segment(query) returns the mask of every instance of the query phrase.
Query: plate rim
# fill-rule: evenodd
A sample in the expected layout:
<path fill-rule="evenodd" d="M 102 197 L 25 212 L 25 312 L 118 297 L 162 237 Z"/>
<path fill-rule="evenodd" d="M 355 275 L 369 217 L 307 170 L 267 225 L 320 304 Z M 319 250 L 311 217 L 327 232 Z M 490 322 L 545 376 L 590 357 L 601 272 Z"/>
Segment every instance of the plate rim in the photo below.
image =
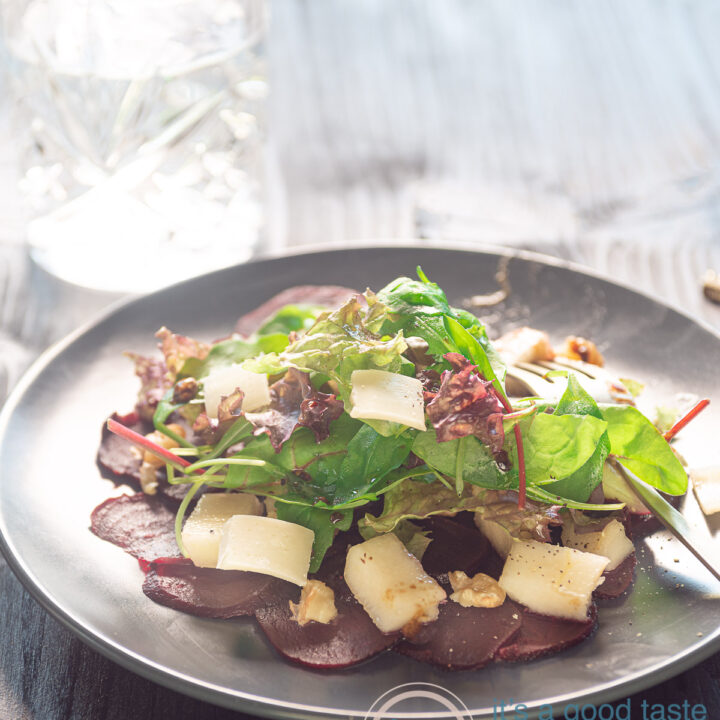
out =
<path fill-rule="evenodd" d="M 382 240 L 378 239 L 331 245 L 316 243 L 261 255 L 248 261 L 199 275 L 147 293 L 120 298 L 61 339 L 52 344 L 35 359 L 9 394 L 0 412 L 0 452 L 11 419 L 26 393 L 43 370 L 59 355 L 81 337 L 125 308 L 188 283 L 250 265 L 315 254 L 342 253 L 349 250 L 422 249 L 472 253 L 519 259 L 565 270 L 600 280 L 644 298 L 681 316 L 720 340 L 720 331 L 701 318 L 696 318 L 682 308 L 646 290 L 640 290 L 587 266 L 539 252 L 470 241 Z M 3 519 L 0 514 L 0 550 L 11 570 L 31 596 L 55 619 L 94 650 L 128 670 L 169 689 L 209 703 L 266 717 L 277 717 L 276 711 L 281 709 L 284 717 L 305 718 L 357 717 L 357 711 L 276 700 L 222 687 L 173 670 L 131 650 L 111 638 L 89 631 L 72 612 L 56 603 L 28 567 L 7 537 Z M 581 693 L 571 693 L 547 699 L 554 704 L 573 701 L 611 702 L 656 685 L 696 665 L 720 650 L 720 625 L 713 634 L 706 636 L 689 648 L 646 669 L 603 684 Z M 422 720 L 449 716 L 440 712 L 393 712 L 393 717 Z M 528 717 L 536 717 L 544 703 L 537 701 L 527 706 Z"/>

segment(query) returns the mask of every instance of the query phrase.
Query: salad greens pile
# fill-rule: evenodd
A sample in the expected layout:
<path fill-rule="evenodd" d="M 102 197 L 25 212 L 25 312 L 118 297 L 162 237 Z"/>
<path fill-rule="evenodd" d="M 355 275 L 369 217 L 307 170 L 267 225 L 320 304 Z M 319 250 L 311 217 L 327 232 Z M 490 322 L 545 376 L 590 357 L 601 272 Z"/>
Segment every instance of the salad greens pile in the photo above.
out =
<path fill-rule="evenodd" d="M 138 408 L 151 416 L 156 430 L 176 440 L 178 461 L 167 460 L 168 482 L 190 486 L 178 514 L 178 532 L 190 500 L 202 486 L 245 491 L 273 499 L 278 518 L 310 527 L 316 533 L 311 570 L 316 571 L 337 530 L 349 529 L 354 520 L 365 537 L 384 532 L 415 533 L 411 520 L 462 510 L 479 510 L 514 533 L 523 527 L 542 537 L 561 506 L 583 510 L 607 510 L 623 506 L 590 504 L 589 498 L 602 479 L 603 466 L 609 455 L 655 489 L 674 495 L 686 492 L 687 475 L 667 442 L 648 419 L 631 405 L 599 406 L 570 373 L 562 399 L 552 407 L 537 397 L 509 401 L 504 388 L 505 366 L 489 340 L 484 324 L 470 312 L 450 306 L 445 293 L 418 268 L 418 280 L 400 277 L 375 294 L 368 290 L 332 312 L 312 305 L 286 305 L 249 337 L 234 336 L 209 345 L 161 329 L 162 372 L 145 358 L 136 358 L 136 370 L 144 381 Z M 349 416 L 352 372 L 359 369 L 375 369 L 419 378 L 425 391 L 427 430 L 423 432 L 388 420 L 359 420 Z M 214 370 L 238 363 L 246 370 L 269 374 L 271 405 L 254 412 L 243 412 L 241 389 L 222 399 L 215 419 L 207 416 L 202 381 Z M 167 427 L 171 419 L 180 416 L 193 427 L 188 440 Z"/>

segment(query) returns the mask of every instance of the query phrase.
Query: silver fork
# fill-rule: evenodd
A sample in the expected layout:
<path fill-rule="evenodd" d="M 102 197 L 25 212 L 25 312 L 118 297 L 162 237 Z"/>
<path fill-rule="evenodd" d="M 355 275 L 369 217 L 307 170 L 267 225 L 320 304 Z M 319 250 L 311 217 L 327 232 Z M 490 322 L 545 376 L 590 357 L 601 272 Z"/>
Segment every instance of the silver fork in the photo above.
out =
<path fill-rule="evenodd" d="M 632 397 L 626 387 L 603 368 L 585 363 L 564 358 L 560 361 L 545 361 L 533 363 L 516 363 L 507 367 L 506 385 L 509 395 L 519 396 L 530 395 L 557 402 L 568 385 L 564 377 L 548 377 L 547 373 L 554 370 L 575 371 L 579 382 L 596 401 L 602 403 L 633 403 Z M 634 476 L 613 459 L 613 467 L 653 515 L 676 537 L 686 546 L 715 577 L 720 580 L 720 553 L 711 540 L 687 523 L 685 518 L 655 489 Z"/>
<path fill-rule="evenodd" d="M 621 381 L 599 366 L 566 358 L 557 358 L 552 361 L 520 362 L 508 365 L 506 381 L 508 394 L 515 397 L 528 396 L 538 396 L 553 402 L 558 402 L 567 385 L 565 376 L 552 376 L 553 372 L 574 372 L 581 385 L 598 403 L 615 403 L 634 404 L 632 395 Z"/>

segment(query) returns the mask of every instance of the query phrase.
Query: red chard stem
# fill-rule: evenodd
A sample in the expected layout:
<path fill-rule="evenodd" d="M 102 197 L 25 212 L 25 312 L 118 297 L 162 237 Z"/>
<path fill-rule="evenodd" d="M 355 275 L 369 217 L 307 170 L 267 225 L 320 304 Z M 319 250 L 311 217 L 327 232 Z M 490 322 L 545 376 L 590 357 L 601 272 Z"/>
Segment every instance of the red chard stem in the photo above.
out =
<path fill-rule="evenodd" d="M 709 405 L 710 400 L 706 398 L 700 401 L 677 422 L 673 425 L 671 429 L 666 432 L 663 437 L 668 442 L 681 430 L 703 410 Z"/>
<path fill-rule="evenodd" d="M 109 431 L 125 439 L 157 456 L 176 467 L 182 469 L 188 467 L 191 463 L 142 435 L 116 421 L 111 418 L 107 422 L 107 426 Z"/>

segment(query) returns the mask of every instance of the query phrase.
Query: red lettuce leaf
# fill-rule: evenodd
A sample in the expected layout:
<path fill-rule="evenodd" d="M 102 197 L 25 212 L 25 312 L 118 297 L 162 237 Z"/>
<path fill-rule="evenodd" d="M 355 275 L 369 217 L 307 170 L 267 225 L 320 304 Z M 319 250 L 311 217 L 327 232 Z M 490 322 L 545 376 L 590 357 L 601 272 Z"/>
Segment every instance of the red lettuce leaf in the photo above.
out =
<path fill-rule="evenodd" d="M 318 443 L 329 436 L 329 423 L 339 418 L 343 411 L 343 403 L 332 394 L 326 394 L 318 391 L 311 385 L 308 374 L 291 367 L 284 376 L 270 387 L 271 402 L 268 408 L 262 412 L 246 413 L 246 418 L 255 426 L 255 435 L 267 433 L 276 452 L 280 450 L 283 444 L 290 436 L 297 426 L 308 427 L 314 434 Z"/>
<path fill-rule="evenodd" d="M 204 359 L 210 350 L 211 345 L 186 336 L 172 333 L 168 328 L 162 327 L 155 335 L 161 341 L 159 347 L 163 354 L 170 378 L 173 382 L 181 371 L 186 360 L 193 358 L 200 360 Z"/>
<path fill-rule="evenodd" d="M 131 359 L 134 363 L 135 375 L 141 380 L 141 387 L 138 394 L 135 410 L 143 420 L 152 421 L 155 410 L 167 390 L 172 384 L 168 376 L 168 370 L 164 361 L 159 359 L 140 355 L 126 351 L 125 356 Z"/>
<path fill-rule="evenodd" d="M 493 453 L 500 453 L 503 447 L 504 435 L 502 419 L 503 407 L 501 401 L 491 383 L 485 380 L 476 372 L 476 368 L 463 356 L 457 353 L 447 353 L 444 358 L 451 364 L 453 370 L 443 372 L 441 386 L 427 406 L 427 415 L 435 429 L 438 442 L 443 442 L 466 436 L 473 435 L 490 448 Z"/>
<path fill-rule="evenodd" d="M 309 428 L 313 432 L 318 443 L 329 437 L 330 433 L 329 426 L 330 422 L 339 418 L 343 411 L 343 403 L 333 394 L 328 394 L 315 391 L 303 400 L 300 407 L 300 414 L 298 420 L 298 425 Z"/>

